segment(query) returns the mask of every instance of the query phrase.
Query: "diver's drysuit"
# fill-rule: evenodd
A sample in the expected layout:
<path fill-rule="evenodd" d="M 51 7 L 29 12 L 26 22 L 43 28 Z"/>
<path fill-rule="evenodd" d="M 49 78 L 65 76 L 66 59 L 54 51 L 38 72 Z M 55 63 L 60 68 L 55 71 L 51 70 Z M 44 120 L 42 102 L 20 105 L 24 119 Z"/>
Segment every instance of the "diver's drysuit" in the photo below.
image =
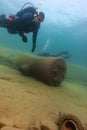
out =
<path fill-rule="evenodd" d="M 25 34 L 26 33 L 33 32 L 32 41 L 33 39 L 32 43 L 33 41 L 33 46 L 32 50 L 33 52 L 36 47 L 36 42 L 38 30 L 40 27 L 40 23 L 37 23 L 33 20 L 35 19 L 35 15 L 37 15 L 37 11 L 35 7 L 28 7 L 23 9 L 22 8 L 19 12 L 18 11 L 16 15 L 13 15 L 13 19 L 9 19 L 8 17 L 8 20 L 5 16 L 5 14 L 4 14 L 0 16 L 0 27 L 7 28 L 7 31 L 12 34 L 19 34 L 22 38 L 23 42 L 27 42 L 27 38 Z"/>

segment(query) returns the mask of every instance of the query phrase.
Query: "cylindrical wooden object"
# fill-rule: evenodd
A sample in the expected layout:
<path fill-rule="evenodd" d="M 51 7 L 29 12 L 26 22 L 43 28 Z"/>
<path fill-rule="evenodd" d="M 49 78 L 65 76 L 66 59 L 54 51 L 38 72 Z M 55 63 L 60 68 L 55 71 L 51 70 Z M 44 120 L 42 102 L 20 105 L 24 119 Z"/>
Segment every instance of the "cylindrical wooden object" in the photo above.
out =
<path fill-rule="evenodd" d="M 66 65 L 65 61 L 61 58 L 46 57 L 32 56 L 26 55 L 22 55 L 24 56 L 19 57 L 16 64 L 17 64 L 18 69 L 23 73 L 23 74 L 32 76 L 50 85 L 55 86 L 59 85 L 63 80 L 65 76 L 66 70 Z"/>

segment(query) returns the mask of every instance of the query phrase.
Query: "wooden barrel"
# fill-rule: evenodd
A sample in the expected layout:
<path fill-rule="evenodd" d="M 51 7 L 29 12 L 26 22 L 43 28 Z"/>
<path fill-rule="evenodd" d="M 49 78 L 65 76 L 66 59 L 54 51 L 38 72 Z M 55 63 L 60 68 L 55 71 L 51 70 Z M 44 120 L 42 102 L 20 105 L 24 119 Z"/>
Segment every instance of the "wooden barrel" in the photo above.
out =
<path fill-rule="evenodd" d="M 47 84 L 51 85 L 52 86 L 56 86 L 60 84 L 63 80 L 65 76 L 66 70 L 66 65 L 65 61 L 61 58 L 46 57 L 34 56 L 27 55 L 23 55 L 21 56 L 17 59 L 17 63 L 16 63 L 18 68 L 23 74 L 32 76 L 42 81 Z"/>

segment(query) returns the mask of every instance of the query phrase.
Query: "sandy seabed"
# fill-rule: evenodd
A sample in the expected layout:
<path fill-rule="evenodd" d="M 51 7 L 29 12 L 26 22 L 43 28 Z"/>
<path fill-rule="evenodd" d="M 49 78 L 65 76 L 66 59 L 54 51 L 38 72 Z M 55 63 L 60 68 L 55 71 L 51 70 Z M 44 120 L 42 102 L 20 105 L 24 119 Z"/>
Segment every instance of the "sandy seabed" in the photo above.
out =
<path fill-rule="evenodd" d="M 2 61 L 1 60 L 0 69 L 0 120 L 4 118 L 5 120 L 9 120 L 15 122 L 16 126 L 20 128 L 26 129 L 32 120 L 33 119 L 37 120 L 37 121 L 45 119 L 53 115 L 57 115 L 58 117 L 59 112 L 68 113 L 74 114 L 75 115 L 80 118 L 83 122 L 87 122 L 87 68 L 82 67 L 77 65 L 68 64 L 67 67 L 67 71 L 66 78 L 60 85 L 56 87 L 54 86 L 52 87 L 45 84 L 40 81 L 39 81 L 32 77 L 23 76 L 20 72 L 5 64 L 5 57 L 7 59 L 17 57 L 17 52 L 15 56 L 13 52 L 13 51 L 1 47 L 0 56 L 1 58 L 4 57 L 4 62 Z"/>

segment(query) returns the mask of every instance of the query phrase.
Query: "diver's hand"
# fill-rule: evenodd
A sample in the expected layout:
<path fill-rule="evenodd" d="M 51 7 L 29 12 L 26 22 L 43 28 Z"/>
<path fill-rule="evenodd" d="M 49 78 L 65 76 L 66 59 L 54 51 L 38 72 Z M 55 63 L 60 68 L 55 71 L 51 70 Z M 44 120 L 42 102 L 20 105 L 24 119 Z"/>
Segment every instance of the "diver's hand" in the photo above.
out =
<path fill-rule="evenodd" d="M 36 47 L 37 46 L 34 46 L 31 51 L 34 52 Z"/>
<path fill-rule="evenodd" d="M 28 40 L 26 36 L 24 35 L 22 38 L 23 43 L 24 42 L 28 42 Z"/>
<path fill-rule="evenodd" d="M 34 50 L 36 49 L 32 48 L 32 52 L 34 52 Z"/>

